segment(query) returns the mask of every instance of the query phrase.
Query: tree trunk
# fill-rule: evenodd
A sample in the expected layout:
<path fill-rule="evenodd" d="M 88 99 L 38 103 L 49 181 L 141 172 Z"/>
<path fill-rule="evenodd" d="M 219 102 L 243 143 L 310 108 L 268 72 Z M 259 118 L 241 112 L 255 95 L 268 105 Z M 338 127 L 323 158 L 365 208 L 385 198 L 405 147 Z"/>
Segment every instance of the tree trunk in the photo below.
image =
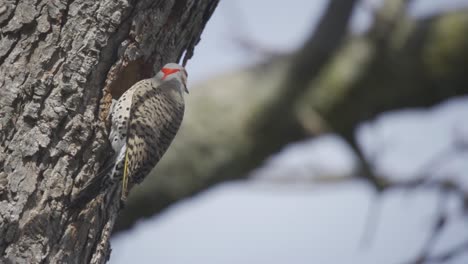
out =
<path fill-rule="evenodd" d="M 422 19 L 415 19 L 402 14 L 394 14 L 392 19 L 386 7 L 381 11 L 387 18 L 375 22 L 368 33 L 357 36 L 349 36 L 338 46 L 322 39 L 339 39 L 339 34 L 327 31 L 340 31 L 335 13 L 331 4 L 323 19 L 329 19 L 332 23 L 318 29 L 322 38 L 312 36 L 303 48 L 293 54 L 275 58 L 267 62 L 213 79 L 192 90 L 187 102 L 188 112 L 176 139 L 151 176 L 130 195 L 129 200 L 116 225 L 116 230 L 128 229 L 138 219 L 156 214 L 170 204 L 224 181 L 245 178 L 265 160 L 292 142 L 310 138 L 325 131 L 333 131 L 347 139 L 353 138 L 355 128 L 364 121 L 371 119 L 383 112 L 409 107 L 427 107 L 457 96 L 468 94 L 468 76 L 465 69 L 468 62 L 468 10 L 438 14 Z M 387 0 L 385 4 L 394 5 L 404 1 Z M 323 59 L 323 53 L 333 54 L 330 59 Z M 298 70 L 304 72 L 297 78 Z M 405 9 L 392 7 L 394 11 Z"/>
<path fill-rule="evenodd" d="M 126 1 L 96 0 L 7 0 L 0 4 L 0 251 L 0 263 L 105 263 L 110 254 L 109 237 L 119 210 L 119 196 L 116 192 L 99 196 L 83 208 L 70 208 L 70 200 L 98 170 L 109 151 L 105 121 L 111 97 L 117 97 L 137 81 L 151 76 L 162 64 L 180 59 L 186 51 L 184 61 L 190 58 L 206 23 L 217 5 L 218 0 L 130 0 Z"/>

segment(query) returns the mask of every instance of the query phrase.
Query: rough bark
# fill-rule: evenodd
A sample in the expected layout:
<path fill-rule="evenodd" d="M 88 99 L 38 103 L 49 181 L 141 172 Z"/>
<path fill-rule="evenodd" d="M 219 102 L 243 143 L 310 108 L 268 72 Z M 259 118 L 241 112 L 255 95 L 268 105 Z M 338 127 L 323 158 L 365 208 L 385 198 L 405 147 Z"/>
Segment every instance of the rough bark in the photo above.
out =
<path fill-rule="evenodd" d="M 206 23 L 217 5 L 218 0 L 98 0 L 14 0 L 0 2 L 0 263 L 105 263 L 110 253 L 109 236 L 119 209 L 118 193 L 111 191 L 105 195 L 101 195 L 83 208 L 70 208 L 69 200 L 98 170 L 110 150 L 106 137 L 105 119 L 111 96 L 117 97 L 138 80 L 149 77 L 164 63 L 179 60 L 185 51 L 185 60 L 189 59 Z"/>
<path fill-rule="evenodd" d="M 284 148 L 289 143 L 311 137 L 324 131 L 333 131 L 348 139 L 353 138 L 355 128 L 364 121 L 369 120 L 386 111 L 410 107 L 428 107 L 450 98 L 468 93 L 468 76 L 465 71 L 468 60 L 468 10 L 462 10 L 420 19 L 412 18 L 396 13 L 403 8 L 393 8 L 394 13 L 382 12 L 386 17 L 379 17 L 368 33 L 358 36 L 350 36 L 335 50 L 337 45 L 314 38 L 318 43 L 309 42 L 297 53 L 273 59 L 263 64 L 255 66 L 211 80 L 192 90 L 187 103 L 189 109 L 181 129 L 171 148 L 143 186 L 138 186 L 129 198 L 129 203 L 121 215 L 116 226 L 117 230 L 129 228 L 137 219 L 155 214 L 174 202 L 208 188 L 219 182 L 246 177 L 268 157 Z M 300 70 L 313 71 L 298 79 L 291 78 L 291 69 L 297 69 L 297 63 L 316 64 L 315 56 L 302 55 L 315 49 L 325 52 L 333 52 L 332 58 L 324 61 L 317 73 L 314 65 Z M 274 111 L 264 111 L 271 106 L 279 107 Z M 390 0 L 389 5 L 399 2 Z"/>

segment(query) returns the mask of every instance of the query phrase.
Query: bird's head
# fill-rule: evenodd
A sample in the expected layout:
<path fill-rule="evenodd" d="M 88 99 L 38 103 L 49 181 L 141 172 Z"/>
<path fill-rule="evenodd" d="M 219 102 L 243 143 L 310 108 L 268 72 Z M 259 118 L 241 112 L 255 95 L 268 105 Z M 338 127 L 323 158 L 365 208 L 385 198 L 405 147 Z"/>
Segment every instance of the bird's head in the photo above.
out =
<path fill-rule="evenodd" d="M 187 78 L 188 76 L 186 71 L 184 67 L 176 63 L 169 63 L 165 65 L 164 65 L 162 69 L 157 73 L 156 77 L 161 80 L 164 81 L 168 80 L 175 79 L 179 80 L 182 84 L 185 91 L 185 92 L 189 93 L 187 87 Z"/>

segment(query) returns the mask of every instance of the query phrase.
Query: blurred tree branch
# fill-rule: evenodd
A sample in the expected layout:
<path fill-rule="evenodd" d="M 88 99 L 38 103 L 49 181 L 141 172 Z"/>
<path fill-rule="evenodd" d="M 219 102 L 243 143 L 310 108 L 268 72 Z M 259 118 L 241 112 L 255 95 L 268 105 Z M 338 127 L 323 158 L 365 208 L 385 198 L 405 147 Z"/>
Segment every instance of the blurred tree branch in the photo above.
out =
<path fill-rule="evenodd" d="M 464 219 L 468 210 L 468 189 L 463 188 L 463 174 L 457 175 L 448 175 L 440 176 L 441 170 L 455 155 L 467 155 L 468 149 L 465 145 L 460 146 L 456 140 L 452 144 L 436 153 L 425 164 L 421 166 L 421 170 L 417 171 L 406 179 L 396 179 L 390 175 L 383 175 L 381 180 L 386 183 L 382 187 L 381 192 L 376 195 L 375 199 L 371 200 L 371 204 L 362 240 L 363 245 L 367 245 L 371 242 L 376 231 L 376 226 L 379 221 L 382 198 L 396 190 L 402 190 L 408 192 L 413 192 L 417 190 L 435 191 L 439 197 L 435 211 L 434 222 L 430 232 L 429 237 L 423 245 L 419 253 L 416 253 L 414 259 L 405 263 L 411 264 L 434 263 L 444 263 L 461 255 L 468 252 L 467 242 L 461 242 L 452 246 L 440 253 L 434 253 L 434 248 L 444 235 L 445 228 L 450 220 L 455 217 Z M 288 175 L 281 178 L 269 177 L 255 177 L 253 181 L 265 184 L 285 186 L 291 185 L 295 186 L 299 185 L 303 186 L 320 187 L 324 185 L 335 185 L 341 183 L 347 183 L 358 180 L 363 180 L 360 169 L 353 172 L 338 174 L 330 174 L 323 171 L 311 169 L 309 174 L 305 175 Z M 454 198 L 462 205 L 453 211 L 448 210 L 449 198 Z"/>
<path fill-rule="evenodd" d="M 334 131 L 350 142 L 354 142 L 354 130 L 361 123 L 387 111 L 410 107 L 427 107 L 448 99 L 468 93 L 468 77 L 463 70 L 468 61 L 468 37 L 468 10 L 444 13 L 421 19 L 410 18 L 405 14 L 396 16 L 391 28 L 380 25 L 389 21 L 377 19 L 369 32 L 359 36 L 347 36 L 346 31 L 353 4 L 349 1 L 332 1 L 315 33 L 299 51 L 292 55 L 282 56 L 262 64 L 212 80 L 193 90 L 188 98 L 186 117 L 173 145 L 149 178 L 130 197 L 128 205 L 118 221 L 116 228 L 120 230 L 128 228 L 139 218 L 157 213 L 170 204 L 207 188 L 222 181 L 247 177 L 264 159 L 277 152 L 289 143 L 318 135 L 325 131 Z M 381 190 L 397 184 L 371 173 L 366 179 Z M 415 183 L 407 183 L 400 186 L 408 186 Z M 339 12 L 335 12 L 338 6 L 342 7 Z"/>

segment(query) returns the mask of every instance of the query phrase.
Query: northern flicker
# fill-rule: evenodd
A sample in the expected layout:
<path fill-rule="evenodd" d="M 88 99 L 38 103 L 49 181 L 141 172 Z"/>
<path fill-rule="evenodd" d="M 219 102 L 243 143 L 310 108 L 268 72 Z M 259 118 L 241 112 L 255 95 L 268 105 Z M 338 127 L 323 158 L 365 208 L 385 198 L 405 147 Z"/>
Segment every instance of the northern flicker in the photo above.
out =
<path fill-rule="evenodd" d="M 122 180 L 121 199 L 125 203 L 128 191 L 135 183 L 140 183 L 150 172 L 155 166 L 168 148 L 176 134 L 182 121 L 184 113 L 184 100 L 183 93 L 188 92 L 187 85 L 187 72 L 183 67 L 175 63 L 168 63 L 152 78 L 139 81 L 129 89 L 116 101 L 112 103 L 110 115 L 111 127 L 109 135 L 109 140 L 115 153 L 106 167 L 106 175 L 101 179 L 96 179 L 84 188 L 100 192 L 108 186 Z M 90 186 L 94 184 L 101 187 Z M 87 193 L 88 199 L 91 194 Z"/>
<path fill-rule="evenodd" d="M 158 72 L 155 77 L 138 82 L 125 92 L 113 106 L 111 113 L 111 131 L 109 137 L 113 149 L 117 155 L 115 165 L 110 176 L 113 181 L 122 177 L 122 201 L 126 200 L 128 189 L 133 184 L 141 182 L 157 163 L 168 148 L 176 134 L 182 121 L 184 113 L 184 104 L 183 91 L 187 92 L 187 73 L 183 67 L 175 63 L 168 63 Z"/>

